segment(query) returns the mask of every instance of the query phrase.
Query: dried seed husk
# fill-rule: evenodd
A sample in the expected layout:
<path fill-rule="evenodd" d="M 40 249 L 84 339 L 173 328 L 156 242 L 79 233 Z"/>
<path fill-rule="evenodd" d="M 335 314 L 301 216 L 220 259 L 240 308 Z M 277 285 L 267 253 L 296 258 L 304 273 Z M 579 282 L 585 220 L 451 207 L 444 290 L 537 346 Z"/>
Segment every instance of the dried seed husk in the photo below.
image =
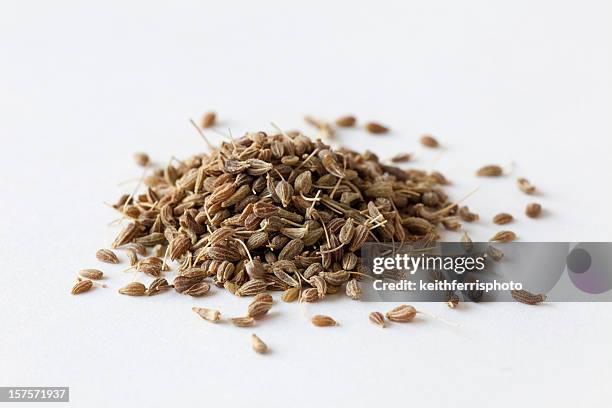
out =
<path fill-rule="evenodd" d="M 340 117 L 335 120 L 335 124 L 340 127 L 351 127 L 355 125 L 356 124 L 356 120 L 355 116 L 350 115 L 346 115 Z"/>
<path fill-rule="evenodd" d="M 213 112 L 208 112 L 203 115 L 201 122 L 201 127 L 204 128 L 208 128 L 214 126 L 216 121 L 216 114 Z"/>
<path fill-rule="evenodd" d="M 296 256 L 300 254 L 304 248 L 304 243 L 299 239 L 290 240 L 280 252 L 278 256 L 278 260 L 293 260 Z"/>
<path fill-rule="evenodd" d="M 473 242 L 467 232 L 463 232 L 460 242 L 465 251 L 468 252 L 472 251 L 473 247 L 474 247 Z"/>
<path fill-rule="evenodd" d="M 489 241 L 493 242 L 497 242 L 506 243 L 514 241 L 517 237 L 515 233 L 511 231 L 500 231 L 490 238 Z"/>
<path fill-rule="evenodd" d="M 445 296 L 445 301 L 448 307 L 452 309 L 456 308 L 459 304 L 459 296 L 456 294 L 452 292 L 448 292 Z"/>
<path fill-rule="evenodd" d="M 467 206 L 461 206 L 463 207 L 459 208 L 458 213 L 462 220 L 468 222 L 473 222 L 478 220 L 479 219 L 479 215 L 471 212 Z"/>
<path fill-rule="evenodd" d="M 249 250 L 253 250 L 265 246 L 268 241 L 268 233 L 265 231 L 260 231 L 255 233 L 254 233 L 248 238 L 246 243 L 247 247 Z"/>
<path fill-rule="evenodd" d="M 119 260 L 116 254 L 112 251 L 108 249 L 99 249 L 96 253 L 96 257 L 99 261 L 112 264 L 118 264 Z"/>
<path fill-rule="evenodd" d="M 295 287 L 291 287 L 293 288 L 286 289 L 283 293 L 280 299 L 284 302 L 288 302 L 288 303 L 296 301 L 299 298 L 300 294 L 300 289 Z"/>
<path fill-rule="evenodd" d="M 546 299 L 546 295 L 542 294 L 534 294 L 525 290 L 511 290 L 511 296 L 517 301 L 525 304 L 534 305 L 544 302 Z"/>
<path fill-rule="evenodd" d="M 185 292 L 190 288 L 199 283 L 203 281 L 204 277 L 202 276 L 196 276 L 192 277 L 184 276 L 178 276 L 174 278 L 173 285 L 176 292 L 181 293 Z"/>
<path fill-rule="evenodd" d="M 131 282 L 117 291 L 121 294 L 129 296 L 144 296 L 146 292 L 146 289 L 145 285 L 139 282 Z"/>
<path fill-rule="evenodd" d="M 230 318 L 230 321 L 234 326 L 239 327 L 248 327 L 253 326 L 253 325 L 255 321 L 256 320 L 251 317 L 238 317 L 234 318 Z"/>
<path fill-rule="evenodd" d="M 136 266 L 138 263 L 138 257 L 136 253 L 133 249 L 127 249 L 126 252 L 127 253 L 130 265 L 131 266 Z"/>
<path fill-rule="evenodd" d="M 283 207 L 287 207 L 291 201 L 291 197 L 293 196 L 293 187 L 287 181 L 281 180 L 283 181 L 278 182 L 276 186 L 275 191 Z"/>
<path fill-rule="evenodd" d="M 415 318 L 417 312 L 415 308 L 409 305 L 401 305 L 397 307 L 386 313 L 386 318 L 391 321 L 398 322 L 409 322 Z"/>
<path fill-rule="evenodd" d="M 365 128 L 369 133 L 374 134 L 383 134 L 388 132 L 389 130 L 387 127 L 379 123 L 375 122 L 370 122 L 365 125 Z"/>
<path fill-rule="evenodd" d="M 423 135 L 420 139 L 421 144 L 427 147 L 432 148 L 437 148 L 439 145 L 438 141 L 432 136 L 430 135 Z"/>
<path fill-rule="evenodd" d="M 527 179 L 523 178 L 518 178 L 517 181 L 518 186 L 521 191 L 527 194 L 532 194 L 534 193 L 536 189 Z"/>
<path fill-rule="evenodd" d="M 310 288 L 303 290 L 300 296 L 300 301 L 302 302 L 306 302 L 311 303 L 316 301 L 320 299 L 319 293 L 318 289 L 314 288 Z"/>
<path fill-rule="evenodd" d="M 369 232 L 369 228 L 363 225 L 358 225 L 354 230 L 352 242 L 351 243 L 349 249 L 352 252 L 354 252 L 361 248 L 363 244 L 367 241 Z"/>
<path fill-rule="evenodd" d="M 311 320 L 312 324 L 318 327 L 326 327 L 337 326 L 338 324 L 334 319 L 328 316 L 324 315 L 316 315 L 311 318 Z"/>
<path fill-rule="evenodd" d="M 374 324 L 382 328 L 386 327 L 385 326 L 385 319 L 383 314 L 379 312 L 375 311 L 376 312 L 372 312 L 368 315 L 370 321 Z"/>
<path fill-rule="evenodd" d="M 199 307 L 192 307 L 192 310 L 205 320 L 213 323 L 217 323 L 220 319 L 220 312 L 217 310 Z"/>
<path fill-rule="evenodd" d="M 496 215 L 495 215 L 493 219 L 493 223 L 500 225 L 506 224 L 512 222 L 514 219 L 512 215 L 507 213 L 500 213 Z"/>
<path fill-rule="evenodd" d="M 532 218 L 536 218 L 541 214 L 542 208 L 540 204 L 536 203 L 531 203 L 526 206 L 525 213 L 528 217 Z"/>
<path fill-rule="evenodd" d="M 168 255 L 171 260 L 175 260 L 179 258 L 187 252 L 191 246 L 191 241 L 186 235 L 182 234 L 178 234 L 175 238 L 170 241 L 168 248 Z"/>
<path fill-rule="evenodd" d="M 342 270 L 331 272 L 321 272 L 319 275 L 325 279 L 330 285 L 338 286 L 343 284 L 349 280 L 350 276 L 349 272 Z"/>
<path fill-rule="evenodd" d="M 268 348 L 266 344 L 255 334 L 252 334 L 251 338 L 252 342 L 252 347 L 254 351 L 260 354 L 265 354 Z"/>
<path fill-rule="evenodd" d="M 500 166 L 496 165 L 487 165 L 482 167 L 476 172 L 476 176 L 483 177 L 497 177 L 502 175 L 503 174 L 503 170 Z"/>
<path fill-rule="evenodd" d="M 97 269 L 83 269 L 78 272 L 81 277 L 93 280 L 99 280 L 103 278 L 103 272 Z"/>
<path fill-rule="evenodd" d="M 85 279 L 86 280 L 81 280 L 74 285 L 71 290 L 71 294 L 73 295 L 77 295 L 88 291 L 93 287 L 93 283 L 91 280 Z"/>
<path fill-rule="evenodd" d="M 347 296 L 348 296 L 354 300 L 359 300 L 361 297 L 361 289 L 357 280 L 356 279 L 352 279 L 347 283 L 346 288 L 346 292 Z"/>
<path fill-rule="evenodd" d="M 486 251 L 487 255 L 493 260 L 497 262 L 501 261 L 504 255 L 502 251 L 495 247 L 491 245 L 488 245 Z"/>
<path fill-rule="evenodd" d="M 311 172 L 307 170 L 303 172 L 297 176 L 294 182 L 294 189 L 297 194 L 307 194 L 311 192 L 312 186 L 312 176 Z"/>

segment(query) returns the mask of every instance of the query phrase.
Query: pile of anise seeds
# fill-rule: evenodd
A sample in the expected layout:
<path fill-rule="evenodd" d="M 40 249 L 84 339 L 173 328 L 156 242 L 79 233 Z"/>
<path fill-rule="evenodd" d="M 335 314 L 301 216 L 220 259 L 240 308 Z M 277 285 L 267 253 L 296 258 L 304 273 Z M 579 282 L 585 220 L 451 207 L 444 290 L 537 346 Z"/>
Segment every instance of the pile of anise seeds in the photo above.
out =
<path fill-rule="evenodd" d="M 153 169 L 147 154 L 137 153 L 134 161 L 151 171 L 142 179 L 147 191 L 136 195 L 123 195 L 113 206 L 128 221 L 112 244 L 112 248 L 126 251 L 132 268 L 154 279 L 149 285 L 133 282 L 120 289 L 121 294 L 132 296 L 151 296 L 170 290 L 189 296 L 204 296 L 214 286 L 224 289 L 237 296 L 255 296 L 246 316 L 229 320 L 238 327 L 250 326 L 270 309 L 273 299 L 266 292 L 282 290 L 281 300 L 313 302 L 342 291 L 355 300 L 361 296 L 360 281 L 363 274 L 359 251 L 365 242 L 436 242 L 440 238 L 438 226 L 453 230 L 459 229 L 462 221 L 471 222 L 479 218 L 467 208 L 451 203 L 442 188 L 447 182 L 443 174 L 412 169 L 406 170 L 385 163 L 370 151 L 360 153 L 344 148 L 335 150 L 321 140 L 312 140 L 299 132 L 277 132 L 269 134 L 259 131 L 221 144 L 209 153 L 195 155 L 182 161 L 175 160 L 163 168 Z M 72 290 L 73 294 L 86 292 L 94 285 L 90 279 L 101 279 L 102 271 L 86 268 Z M 194 307 L 195 312 L 207 321 L 216 322 L 220 319 L 220 311 Z M 407 318 L 394 321 L 410 321 L 417 311 L 405 305 L 387 313 L 387 317 L 406 312 Z M 115 253 L 107 248 L 96 253 L 100 262 L 119 263 Z M 503 172 L 499 166 L 491 165 L 478 170 L 477 176 L 499 176 Z M 312 324 L 319 326 L 333 326 L 337 324 L 332 317 L 316 315 Z M 328 134 L 333 132 L 332 125 L 308 117 L 307 122 Z M 512 231 L 500 231 L 491 241 L 509 242 L 517 237 Z M 176 276 L 170 284 L 162 274 L 170 269 L 169 260 L 178 262 Z M 336 120 L 338 127 L 354 126 L 356 119 L 351 115 Z M 530 195 L 535 189 L 526 179 L 519 179 L 519 189 Z M 439 146 L 438 141 L 427 134 L 420 142 L 431 149 Z M 384 328 L 384 317 L 379 311 L 369 315 L 372 322 Z M 215 125 L 215 114 L 207 113 L 201 127 L 206 128 Z M 253 334 L 253 348 L 259 352 L 265 352 L 265 344 Z M 531 217 L 539 215 L 539 204 L 531 204 L 526 213 Z M 365 128 L 372 133 L 380 133 L 381 125 L 369 123 Z M 392 162 L 410 161 L 410 154 L 400 154 Z M 449 307 L 456 307 L 458 300 L 454 297 L 449 300 Z"/>

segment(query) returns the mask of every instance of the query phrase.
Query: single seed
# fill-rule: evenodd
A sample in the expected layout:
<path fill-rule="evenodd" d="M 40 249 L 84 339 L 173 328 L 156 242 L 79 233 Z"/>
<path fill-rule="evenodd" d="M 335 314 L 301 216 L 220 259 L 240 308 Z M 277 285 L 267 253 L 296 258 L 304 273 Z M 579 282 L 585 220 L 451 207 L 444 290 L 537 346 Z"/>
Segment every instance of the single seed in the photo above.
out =
<path fill-rule="evenodd" d="M 474 247 L 472 239 L 470 237 L 467 232 L 464 232 L 461 238 L 461 242 L 462 246 L 466 252 L 468 252 L 472 251 L 473 247 Z"/>
<path fill-rule="evenodd" d="M 101 249 L 96 252 L 96 257 L 99 261 L 107 263 L 115 264 L 119 264 L 119 259 L 115 253 L 108 249 Z"/>
<path fill-rule="evenodd" d="M 492 259 L 497 262 L 501 261 L 504 255 L 502 251 L 495 247 L 491 245 L 488 245 L 486 251 L 488 256 Z"/>
<path fill-rule="evenodd" d="M 427 147 L 431 148 L 435 148 L 439 147 L 439 143 L 438 142 L 433 136 L 429 135 L 423 135 L 420 140 L 421 144 Z"/>
<path fill-rule="evenodd" d="M 205 320 L 210 322 L 217 323 L 220 319 L 220 312 L 217 310 L 199 307 L 192 307 L 192 310 Z"/>
<path fill-rule="evenodd" d="M 500 225 L 507 224 L 513 221 L 513 219 L 514 219 L 512 215 L 507 213 L 500 213 L 496 215 L 495 215 L 493 219 L 493 223 Z"/>
<path fill-rule="evenodd" d="M 254 351 L 260 354 L 265 354 L 268 348 L 266 344 L 255 334 L 252 334 L 251 338 L 252 342 L 252 347 Z"/>
<path fill-rule="evenodd" d="M 92 287 L 94 283 L 90 280 L 81 280 L 74 285 L 71 290 L 71 294 L 76 295 L 89 291 Z"/>
<path fill-rule="evenodd" d="M 214 126 L 216 121 L 216 114 L 213 112 L 208 112 L 203 115 L 201 122 L 201 127 L 204 128 L 208 128 Z"/>
<path fill-rule="evenodd" d="M 377 311 L 369 313 L 369 320 L 373 323 L 382 328 L 386 327 L 385 326 L 385 318 L 383 314 Z"/>
<path fill-rule="evenodd" d="M 255 321 L 255 319 L 251 317 L 239 317 L 235 318 L 231 318 L 230 320 L 232 324 L 238 327 L 249 327 L 253 325 Z"/>
<path fill-rule="evenodd" d="M 459 209 L 458 213 L 462 220 L 468 222 L 473 222 L 479 220 L 479 215 L 471 212 L 468 206 L 463 206 Z"/>
<path fill-rule="evenodd" d="M 523 178 L 518 178 L 517 181 L 518 186 L 520 190 L 527 194 L 532 194 L 534 193 L 536 189 L 527 179 Z"/>
<path fill-rule="evenodd" d="M 288 302 L 288 303 L 296 301 L 299 297 L 300 293 L 300 289 L 296 287 L 292 287 L 284 291 L 280 299 L 284 302 Z"/>
<path fill-rule="evenodd" d="M 345 115 L 347 116 L 342 116 L 338 118 L 335 122 L 337 126 L 342 127 L 350 127 L 354 126 L 356 122 L 356 118 L 355 117 L 350 115 Z"/>
<path fill-rule="evenodd" d="M 148 166 L 148 165 L 150 161 L 149 156 L 145 153 L 139 152 L 135 154 L 134 155 L 134 161 L 140 166 L 144 167 Z"/>
<path fill-rule="evenodd" d="M 410 153 L 399 153 L 391 158 L 391 161 L 394 163 L 403 163 L 408 162 L 412 160 L 412 157 Z"/>
<path fill-rule="evenodd" d="M 273 301 L 272 296 L 266 293 L 262 293 L 257 295 L 249 305 L 248 308 L 248 317 L 251 317 L 255 319 L 261 319 L 265 315 L 266 315 L 273 305 Z"/>
<path fill-rule="evenodd" d="M 542 294 L 534 294 L 525 290 L 512 290 L 511 295 L 514 299 L 522 303 L 531 305 L 535 305 L 544 302 L 546 299 L 546 295 Z"/>
<path fill-rule="evenodd" d="M 346 292 L 347 296 L 348 296 L 354 300 L 359 300 L 361 296 L 361 289 L 360 289 L 358 281 L 355 279 L 351 279 L 347 284 L 346 288 Z"/>
<path fill-rule="evenodd" d="M 532 218 L 536 218 L 540 216 L 542 209 L 541 205 L 537 203 L 531 203 L 526 206 L 525 212 L 528 217 Z"/>
<path fill-rule="evenodd" d="M 119 289 L 119 293 L 124 295 L 131 296 L 144 296 L 146 293 L 146 289 L 145 285 L 139 282 L 132 282 Z"/>
<path fill-rule="evenodd" d="M 514 241 L 517 237 L 515 233 L 511 231 L 500 231 L 488 240 L 492 242 L 497 242 L 506 243 Z"/>
<path fill-rule="evenodd" d="M 311 321 L 313 325 L 320 327 L 322 327 L 337 326 L 338 324 L 334 319 L 328 316 L 322 315 L 316 315 L 312 317 Z"/>
<path fill-rule="evenodd" d="M 495 177 L 500 176 L 504 173 L 501 167 L 497 165 L 487 165 L 482 167 L 476 172 L 476 176 L 483 177 Z"/>
<path fill-rule="evenodd" d="M 398 322 L 409 322 L 415 318 L 417 312 L 415 308 L 409 305 L 401 305 L 397 307 L 386 313 L 386 318 L 391 321 Z"/>
<path fill-rule="evenodd" d="M 103 278 L 103 272 L 99 270 L 95 269 L 83 269 L 79 271 L 79 275 L 82 277 L 89 279 L 95 280 L 99 280 Z"/>
<path fill-rule="evenodd" d="M 366 130 L 370 133 L 375 134 L 383 134 L 389 132 L 388 128 L 378 123 L 374 122 L 370 122 L 365 125 Z"/>

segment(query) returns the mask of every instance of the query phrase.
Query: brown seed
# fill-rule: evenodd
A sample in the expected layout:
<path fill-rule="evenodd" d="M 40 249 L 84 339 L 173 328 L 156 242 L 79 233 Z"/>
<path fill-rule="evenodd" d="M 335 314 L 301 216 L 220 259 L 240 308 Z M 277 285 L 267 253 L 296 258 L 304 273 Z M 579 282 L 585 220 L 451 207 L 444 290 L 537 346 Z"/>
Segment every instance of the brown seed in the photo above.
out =
<path fill-rule="evenodd" d="M 200 282 L 192 286 L 186 290 L 182 292 L 183 294 L 192 296 L 194 297 L 198 297 L 203 296 L 209 292 L 210 290 L 210 286 L 208 283 L 204 282 Z"/>
<path fill-rule="evenodd" d="M 338 118 L 335 122 L 337 126 L 342 127 L 351 127 L 355 125 L 356 123 L 356 119 L 355 117 L 350 115 L 345 115 L 347 116 L 342 116 Z"/>
<path fill-rule="evenodd" d="M 214 126 L 216 121 L 216 114 L 213 112 L 208 112 L 203 115 L 201 122 L 201 127 L 204 128 L 208 128 Z"/>
<path fill-rule="evenodd" d="M 296 301 L 299 297 L 300 293 L 300 289 L 295 287 L 293 287 L 284 291 L 280 299 L 284 302 L 292 302 Z"/>
<path fill-rule="evenodd" d="M 146 288 L 145 285 L 139 282 L 132 282 L 119 289 L 119 293 L 124 295 L 131 296 L 144 296 L 146 292 Z"/>
<path fill-rule="evenodd" d="M 251 338 L 252 342 L 252 347 L 254 351 L 260 354 L 265 354 L 268 348 L 266 344 L 256 335 L 252 334 Z"/>
<path fill-rule="evenodd" d="M 452 309 L 456 308 L 459 304 L 459 296 L 452 292 L 450 292 L 446 294 L 446 303 L 448 307 Z"/>
<path fill-rule="evenodd" d="M 410 153 L 399 153 L 391 158 L 391 161 L 394 163 L 401 163 L 408 162 L 412 160 L 412 157 Z"/>
<path fill-rule="evenodd" d="M 338 324 L 334 319 L 328 316 L 322 315 L 316 315 L 312 317 L 311 321 L 313 325 L 320 327 L 324 327 L 337 326 Z"/>
<path fill-rule="evenodd" d="M 389 130 L 388 128 L 378 123 L 374 122 L 370 122 L 365 125 L 366 130 L 370 133 L 375 134 L 383 134 L 388 132 Z"/>
<path fill-rule="evenodd" d="M 505 213 L 500 213 L 496 215 L 495 215 L 493 219 L 493 223 L 500 225 L 506 224 L 512 222 L 514 218 L 511 214 Z"/>
<path fill-rule="evenodd" d="M 83 293 L 88 291 L 92 288 L 93 284 L 94 283 L 90 280 L 81 280 L 74 285 L 71 290 L 71 294 L 75 295 Z"/>
<path fill-rule="evenodd" d="M 417 312 L 415 308 L 409 305 L 401 305 L 397 307 L 386 313 L 386 316 L 388 320 L 396 322 L 409 322 L 415 318 Z"/>
<path fill-rule="evenodd" d="M 481 167 L 476 173 L 477 176 L 482 177 L 495 177 L 500 176 L 503 174 L 503 170 L 500 166 L 496 165 L 488 165 Z"/>
<path fill-rule="evenodd" d="M 515 233 L 511 231 L 500 231 L 488 240 L 492 242 L 497 242 L 506 243 L 514 241 L 517 238 Z"/>
<path fill-rule="evenodd" d="M 536 203 L 531 203 L 526 206 L 525 212 L 528 217 L 532 218 L 536 218 L 541 214 L 542 208 L 540 204 Z"/>
<path fill-rule="evenodd" d="M 527 179 L 523 178 L 518 178 L 517 181 L 518 186 L 520 190 L 527 194 L 533 194 L 536 190 L 535 186 L 531 185 L 529 181 Z"/>
<path fill-rule="evenodd" d="M 501 261 L 504 255 L 502 251 L 495 247 L 491 245 L 488 245 L 486 252 L 488 256 L 492 259 L 497 262 Z"/>
<path fill-rule="evenodd" d="M 439 147 L 439 143 L 438 142 L 433 136 L 429 135 L 423 135 L 420 140 L 421 144 L 427 147 L 431 148 L 435 148 Z"/>
<path fill-rule="evenodd" d="M 137 227 L 135 223 L 130 223 L 126 225 L 116 238 L 112 244 L 112 248 L 116 248 L 132 241 L 138 232 Z"/>
<path fill-rule="evenodd" d="M 259 319 L 266 315 L 273 305 L 273 301 L 272 296 L 266 293 L 261 293 L 256 296 L 253 301 L 249 304 L 248 309 L 248 316 L 257 319 Z"/>
<path fill-rule="evenodd" d="M 178 234 L 170 243 L 168 247 L 168 255 L 171 260 L 175 260 L 185 254 L 189 249 L 191 245 L 191 241 L 186 235 L 182 234 Z"/>
<path fill-rule="evenodd" d="M 79 271 L 79 275 L 85 278 L 95 280 L 99 280 L 103 278 L 103 272 L 99 270 L 95 269 L 84 269 Z"/>
<path fill-rule="evenodd" d="M 462 246 L 466 252 L 470 252 L 473 248 L 474 247 L 472 239 L 470 237 L 467 232 L 464 232 L 462 236 L 460 241 Z"/>
<path fill-rule="evenodd" d="M 319 294 L 319 290 L 316 288 L 310 288 L 303 290 L 300 297 L 300 301 L 310 303 L 315 302 L 321 298 Z"/>
<path fill-rule="evenodd" d="M 291 197 L 293 196 L 293 187 L 288 182 L 283 180 L 278 183 L 276 187 L 275 191 L 281 202 L 283 207 L 287 207 L 291 201 Z"/>
<path fill-rule="evenodd" d="M 213 323 L 217 323 L 220 319 L 220 312 L 217 310 L 199 307 L 192 307 L 192 310 L 205 320 Z"/>
<path fill-rule="evenodd" d="M 231 318 L 230 321 L 232 324 L 238 327 L 248 327 L 253 326 L 253 325 L 255 321 L 252 317 L 239 317 L 235 318 Z"/>
<path fill-rule="evenodd" d="M 535 305 L 544 302 L 546 299 L 546 295 L 542 294 L 534 294 L 525 290 L 512 290 L 511 295 L 514 299 L 522 303 L 531 305 Z"/>
<path fill-rule="evenodd" d="M 171 287 L 168 283 L 168 281 L 164 278 L 159 277 L 154 280 L 149 286 L 146 293 L 147 296 L 152 296 L 167 290 L 171 288 Z"/>
<path fill-rule="evenodd" d="M 385 326 L 385 319 L 383 314 L 377 311 L 369 313 L 369 320 L 373 323 L 382 328 L 386 327 Z"/>
<path fill-rule="evenodd" d="M 110 250 L 106 249 L 101 249 L 96 252 L 96 257 L 99 261 L 107 263 L 115 264 L 119 264 L 119 260 L 116 254 Z"/>
<path fill-rule="evenodd" d="M 355 279 L 351 279 L 347 284 L 346 288 L 346 292 L 347 296 L 348 296 L 354 300 L 359 300 L 361 296 L 361 289 L 360 289 L 358 281 Z"/>
<path fill-rule="evenodd" d="M 252 279 L 244 284 L 234 293 L 238 296 L 253 296 L 265 292 L 269 283 L 260 279 Z"/>
<path fill-rule="evenodd" d="M 147 154 L 142 152 L 139 152 L 134 154 L 134 161 L 140 166 L 145 167 L 149 164 L 150 160 L 148 155 Z"/>

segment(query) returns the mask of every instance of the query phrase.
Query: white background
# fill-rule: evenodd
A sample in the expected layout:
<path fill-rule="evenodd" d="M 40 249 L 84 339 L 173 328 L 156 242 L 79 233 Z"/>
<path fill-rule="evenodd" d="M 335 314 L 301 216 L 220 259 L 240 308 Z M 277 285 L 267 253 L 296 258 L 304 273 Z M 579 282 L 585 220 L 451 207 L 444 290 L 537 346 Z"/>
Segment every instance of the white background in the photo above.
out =
<path fill-rule="evenodd" d="M 362 120 L 375 119 L 392 126 L 392 134 L 375 138 L 357 130 L 340 132 L 339 141 L 357 149 L 371 148 L 385 158 L 400 150 L 415 153 L 414 167 L 442 170 L 452 181 L 451 195 L 455 200 L 480 187 L 465 203 L 481 214 L 481 223 L 465 226 L 475 239 L 486 239 L 495 231 L 489 220 L 497 211 L 511 211 L 517 218 L 513 228 L 523 241 L 612 241 L 611 203 L 612 7 L 608 1 L 472 1 L 260 2 L 131 2 L 3 1 L 0 9 L 0 137 L 2 141 L 0 220 L 1 285 L 0 310 L 0 385 L 70 386 L 72 406 L 108 406 L 112 402 L 153 406 L 181 405 L 232 406 L 469 406 L 480 405 L 609 406 L 611 393 L 612 334 L 609 304 L 550 304 L 534 308 L 519 304 L 470 304 L 453 311 L 441 304 L 420 304 L 416 307 L 461 325 L 457 328 L 424 316 L 411 324 L 379 329 L 367 322 L 368 311 L 392 307 L 340 299 L 313 305 L 277 304 L 270 317 L 251 330 L 206 323 L 189 310 L 195 305 L 219 308 L 226 317 L 243 313 L 248 302 L 219 291 L 200 300 L 171 294 L 150 298 L 128 298 L 115 292 L 133 276 L 117 267 L 98 264 L 93 253 L 111 242 L 118 229 L 108 226 L 118 215 L 104 205 L 135 186 L 117 184 L 141 175 L 131 158 L 134 151 L 147 151 L 158 164 L 205 149 L 188 120 L 211 108 L 219 113 L 221 131 L 269 130 L 271 120 L 286 129 L 301 128 L 304 113 L 329 119 L 352 112 Z M 85 266 L 104 269 L 108 287 L 75 298 L 68 293 L 77 271 Z M 547 209 L 540 221 L 527 220 L 521 213 L 529 198 L 516 190 L 515 177 L 526 176 L 542 191 L 535 199 Z M 504 164 L 510 175 L 498 180 L 475 179 L 473 170 L 490 162 Z M 329 329 L 312 328 L 306 317 L 317 312 L 333 315 L 342 326 Z M 269 356 L 256 355 L 250 348 L 250 332 L 256 332 L 271 346 Z M 417 144 L 423 132 L 436 134 L 444 148 L 428 152 Z"/>

